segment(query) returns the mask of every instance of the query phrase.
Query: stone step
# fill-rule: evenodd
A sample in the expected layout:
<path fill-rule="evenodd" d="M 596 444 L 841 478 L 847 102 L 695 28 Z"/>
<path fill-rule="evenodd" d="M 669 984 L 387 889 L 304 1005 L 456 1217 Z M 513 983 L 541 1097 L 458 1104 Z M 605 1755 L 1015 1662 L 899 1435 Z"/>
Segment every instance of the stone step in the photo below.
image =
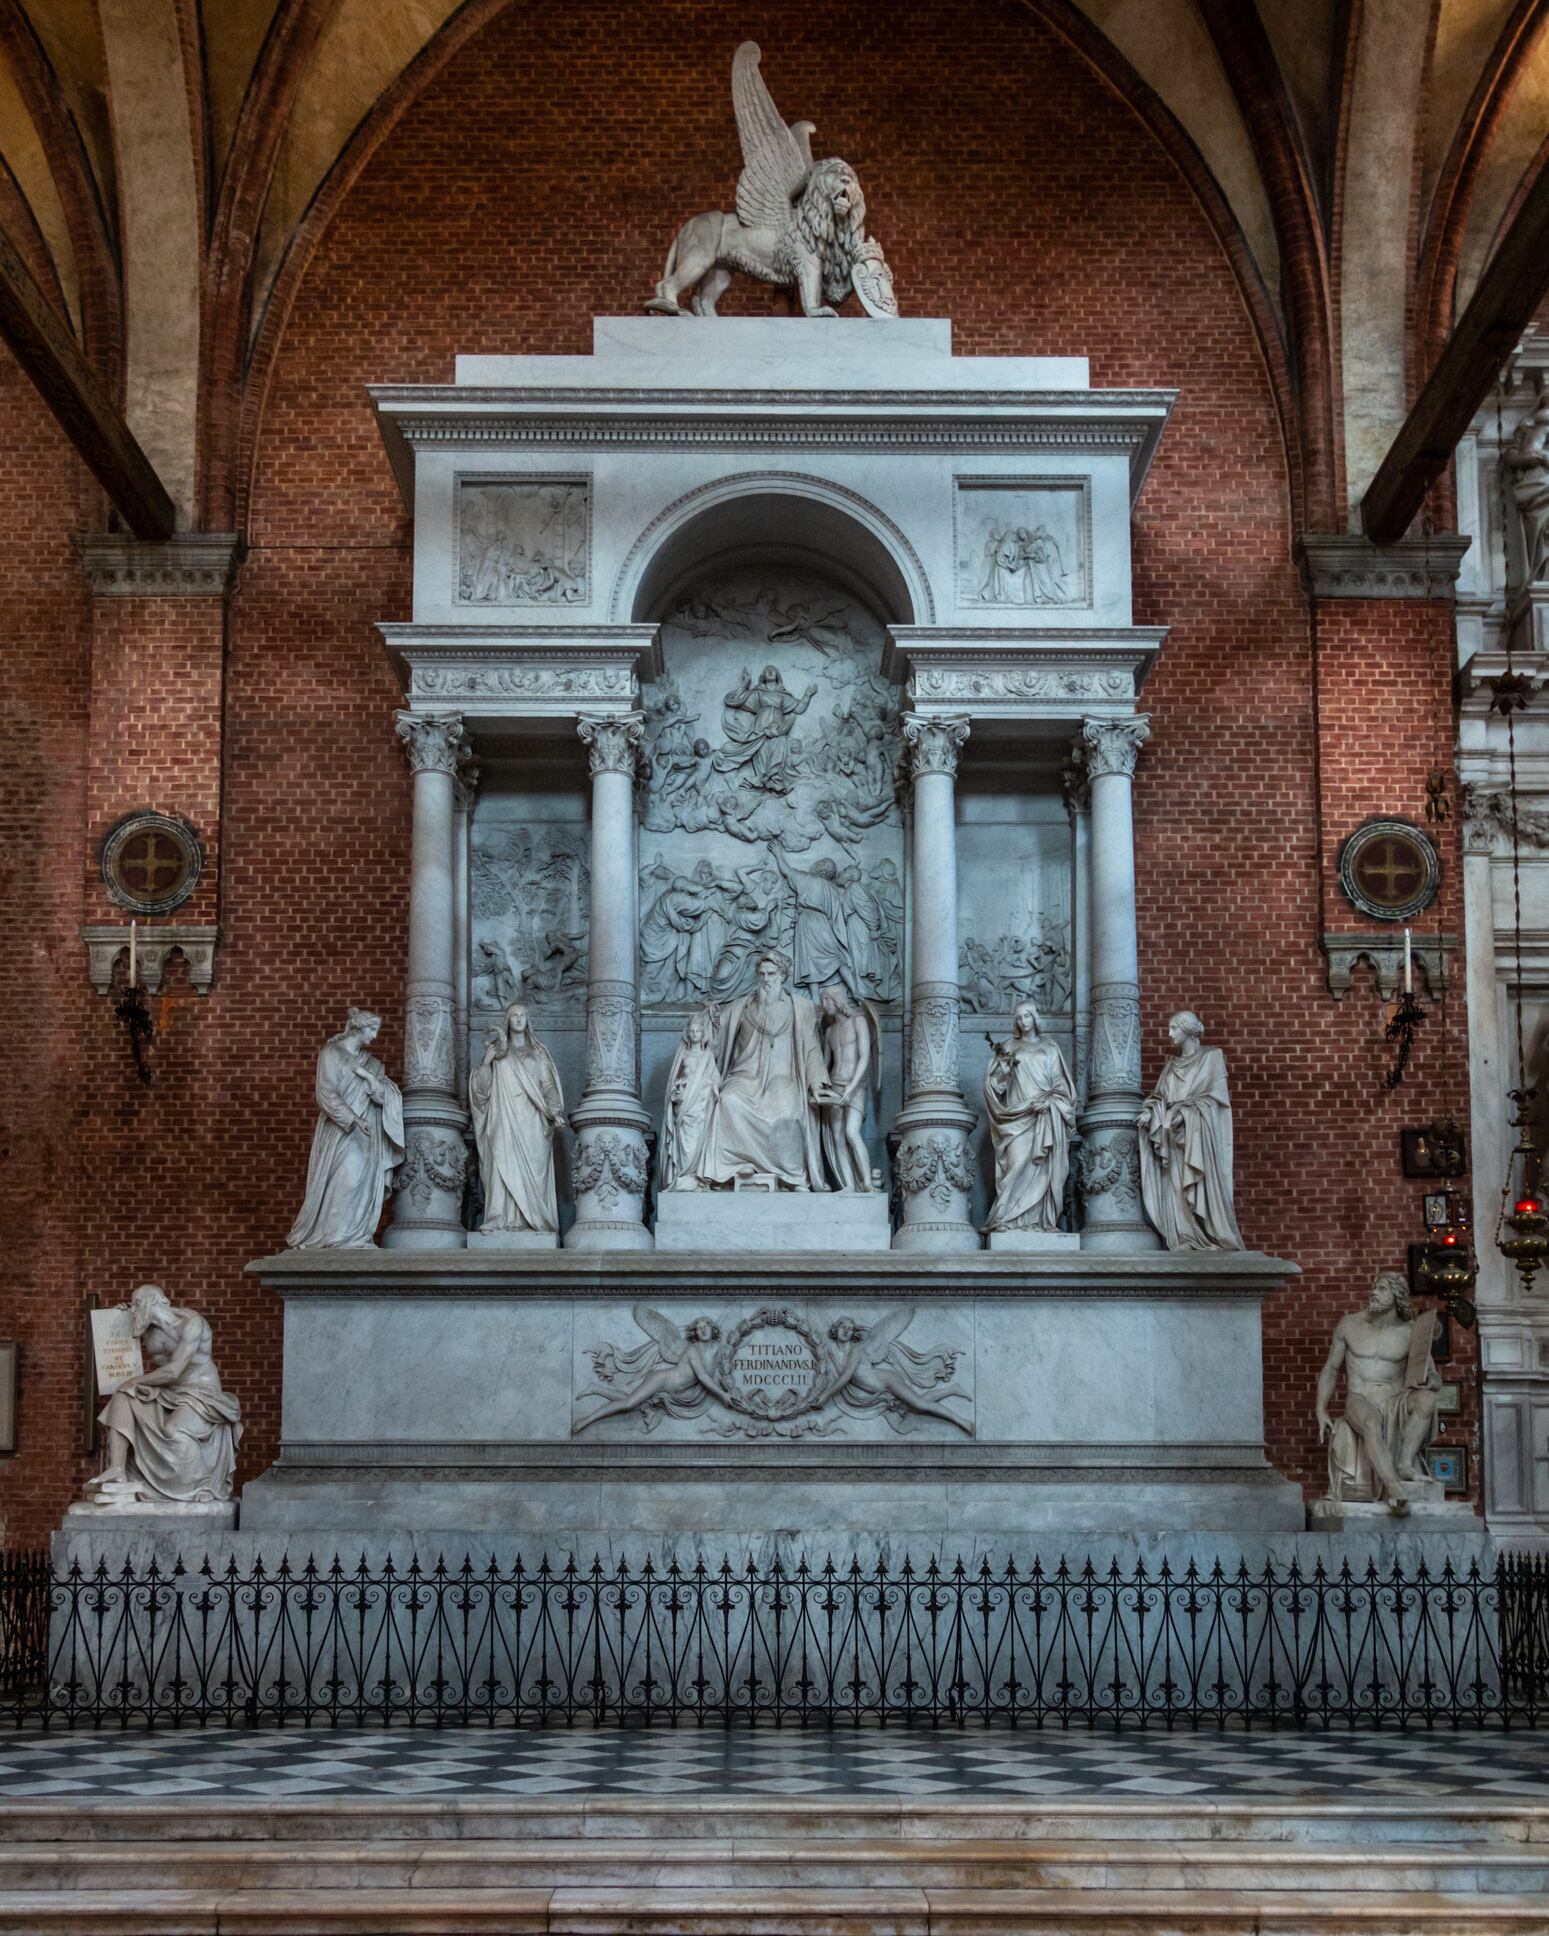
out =
<path fill-rule="evenodd" d="M 1238 1800 L 1207 1797 L 1033 1800 L 1004 1796 L 953 1800 L 694 1795 L 675 1800 L 630 1797 L 397 1799 L 340 1795 L 302 1800 L 180 1795 L 150 1804 L 108 1799 L 7 1799 L 0 1809 L 0 1851 L 10 1844 L 220 1843 L 459 1842 L 646 1838 L 656 1843 L 821 1836 L 827 1842 L 896 1837 L 940 1843 L 966 1840 L 1121 1843 L 1270 1842 L 1283 1846 L 1549 1848 L 1549 1799 L 1476 1802 L 1420 1796 L 1410 1800 Z"/>
<path fill-rule="evenodd" d="M 601 1889 L 583 1886 L 554 1889 L 275 1891 L 143 1891 L 130 1898 L 102 1891 L 0 1895 L 0 1931 L 52 1936 L 326 1936 L 525 1936 L 526 1931 L 558 1936 L 1544 1936 L 1547 1903 L 1465 1895 L 1326 1892 L 1318 1895 L 1196 1890 L 1177 1903 L 1161 1902 L 1151 1892 L 924 1889 L 878 1883 L 855 1890 L 727 1887 Z"/>
<path fill-rule="evenodd" d="M 1549 1898 L 1549 1847 L 1527 1850 L 1357 1846 L 1289 1847 L 1272 1842 L 1140 1844 L 1060 1843 L 1032 1839 L 935 1842 L 917 1837 L 835 1840 L 808 1836 L 649 1843 L 641 1838 L 438 1841 L 214 1844 L 166 1841 L 137 1845 L 12 1844 L 0 1851 L 0 1893 L 41 1891 L 138 1894 L 159 1886 L 194 1892 L 558 1888 L 692 1890 L 736 1884 L 765 1889 L 861 1890 L 880 1878 L 899 1886 L 928 1889 L 1170 1892 L 1255 1890 L 1490 1894 Z"/>

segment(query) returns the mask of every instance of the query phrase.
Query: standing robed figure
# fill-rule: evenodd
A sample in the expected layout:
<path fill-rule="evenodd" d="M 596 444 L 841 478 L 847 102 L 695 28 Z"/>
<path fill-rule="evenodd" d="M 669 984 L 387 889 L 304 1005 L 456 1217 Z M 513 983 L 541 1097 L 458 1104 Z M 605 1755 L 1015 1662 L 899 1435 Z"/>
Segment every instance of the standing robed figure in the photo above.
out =
<path fill-rule="evenodd" d="M 553 1140 L 555 1132 L 567 1126 L 558 1071 L 548 1049 L 532 1035 L 526 1005 L 514 1002 L 507 1011 L 502 1026 L 489 1032 L 483 1059 L 469 1078 L 469 1096 L 484 1196 L 483 1232 L 558 1232 Z"/>
<path fill-rule="evenodd" d="M 380 1016 L 351 1007 L 345 1029 L 328 1040 L 318 1057 L 314 1092 L 319 1113 L 314 1134 L 304 1203 L 287 1239 L 289 1249 L 372 1247 L 385 1196 L 405 1155 L 402 1095 L 368 1047 L 380 1030 Z"/>
<path fill-rule="evenodd" d="M 1166 1061 L 1153 1093 L 1143 1105 L 1138 1120 L 1142 1195 L 1146 1213 L 1169 1250 L 1240 1250 L 1245 1247 L 1236 1222 L 1233 1199 L 1233 1130 L 1224 1056 L 1219 1049 L 1202 1046 L 1203 1024 L 1195 1014 L 1185 1011 L 1171 1017 L 1168 1033 L 1177 1053 Z"/>
<path fill-rule="evenodd" d="M 1031 1001 L 1016 1005 L 1011 1036 L 995 1045 L 984 1083 L 984 1101 L 995 1156 L 996 1192 L 986 1229 L 1055 1231 L 1058 1225 L 1070 1164 L 1070 1139 L 1076 1116 L 1076 1097 L 1067 1066 L 1057 1044 L 1039 1032 L 1037 1010 Z"/>

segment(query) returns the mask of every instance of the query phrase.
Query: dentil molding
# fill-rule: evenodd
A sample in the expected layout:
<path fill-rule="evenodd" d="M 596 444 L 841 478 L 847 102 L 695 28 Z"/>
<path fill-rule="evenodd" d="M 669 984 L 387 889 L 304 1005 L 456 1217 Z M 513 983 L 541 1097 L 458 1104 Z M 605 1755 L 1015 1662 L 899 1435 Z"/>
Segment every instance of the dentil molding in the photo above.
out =
<path fill-rule="evenodd" d="M 1295 553 L 1307 593 L 1315 599 L 1451 599 L 1463 557 L 1473 540 L 1454 532 L 1407 538 L 1382 547 L 1355 533 L 1307 534 L 1297 542 Z"/>
<path fill-rule="evenodd" d="M 243 553 L 242 541 L 236 533 L 186 533 L 163 542 L 139 540 L 112 534 L 85 534 L 76 540 L 79 555 L 94 597 L 222 597 L 229 591 Z"/>

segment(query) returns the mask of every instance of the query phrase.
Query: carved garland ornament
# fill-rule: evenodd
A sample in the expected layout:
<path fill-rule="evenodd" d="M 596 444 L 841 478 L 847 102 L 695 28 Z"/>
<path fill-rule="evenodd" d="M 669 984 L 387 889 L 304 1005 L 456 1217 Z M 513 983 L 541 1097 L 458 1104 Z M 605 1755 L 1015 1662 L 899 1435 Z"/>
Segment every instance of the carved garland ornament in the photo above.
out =
<path fill-rule="evenodd" d="M 399 1193 L 407 1193 L 417 1208 L 423 1212 L 428 1206 L 434 1192 L 439 1191 L 461 1197 L 466 1179 L 468 1164 L 467 1152 L 462 1144 L 445 1138 L 417 1137 L 413 1142 L 406 1159 L 397 1176 L 395 1187 Z"/>
<path fill-rule="evenodd" d="M 914 1197 L 928 1190 L 931 1200 L 944 1210 L 952 1208 L 955 1195 L 971 1193 L 973 1180 L 966 1149 L 961 1140 L 943 1135 L 934 1135 L 922 1140 L 911 1140 L 901 1149 L 896 1165 L 898 1184 L 905 1197 Z"/>
<path fill-rule="evenodd" d="M 612 1209 L 621 1195 L 640 1198 L 646 1189 L 647 1177 L 643 1146 L 636 1140 L 612 1130 L 582 1138 L 575 1156 L 572 1175 L 577 1196 L 594 1195 L 605 1208 Z"/>
<path fill-rule="evenodd" d="M 1084 1195 L 1090 1198 L 1111 1194 L 1116 1204 L 1125 1209 L 1131 1208 L 1139 1201 L 1140 1187 L 1138 1149 L 1129 1141 L 1113 1141 L 1098 1145 L 1087 1144 L 1079 1154 L 1079 1178 Z"/>

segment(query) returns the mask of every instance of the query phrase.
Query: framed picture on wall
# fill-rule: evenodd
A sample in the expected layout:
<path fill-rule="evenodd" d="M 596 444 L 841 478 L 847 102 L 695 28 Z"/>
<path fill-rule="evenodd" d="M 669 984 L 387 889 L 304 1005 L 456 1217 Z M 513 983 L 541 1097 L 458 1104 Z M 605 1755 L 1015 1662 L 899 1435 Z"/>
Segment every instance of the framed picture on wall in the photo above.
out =
<path fill-rule="evenodd" d="M 1433 1446 L 1427 1452 L 1426 1457 L 1432 1477 L 1441 1482 L 1447 1495 L 1467 1493 L 1468 1487 L 1468 1449 L 1461 1446 Z"/>

